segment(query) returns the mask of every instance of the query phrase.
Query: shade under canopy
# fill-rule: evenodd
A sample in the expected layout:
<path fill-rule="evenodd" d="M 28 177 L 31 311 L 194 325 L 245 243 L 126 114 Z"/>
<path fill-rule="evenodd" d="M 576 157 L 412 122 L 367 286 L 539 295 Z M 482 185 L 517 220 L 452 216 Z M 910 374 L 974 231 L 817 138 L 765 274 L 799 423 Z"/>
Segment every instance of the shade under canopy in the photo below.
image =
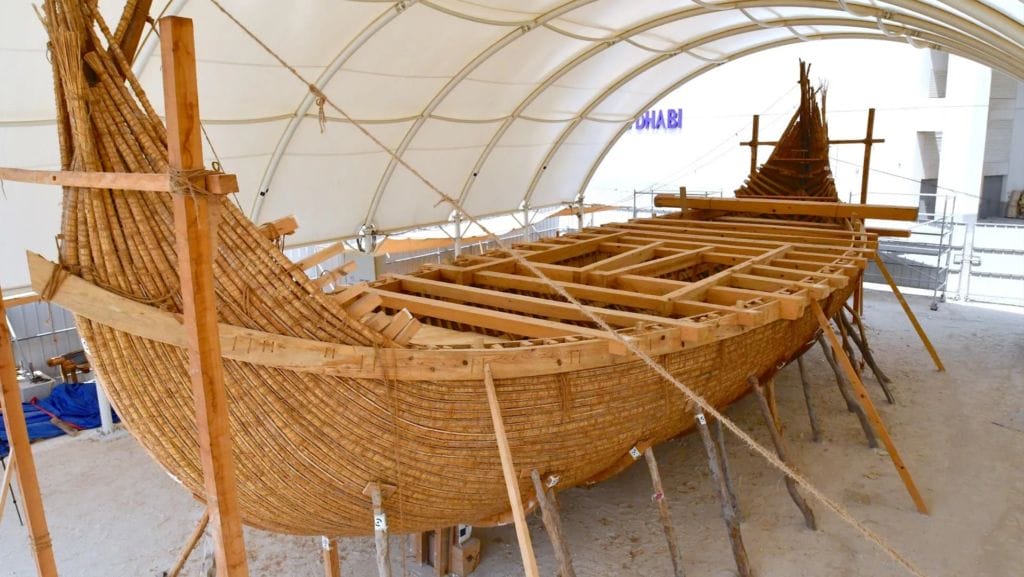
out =
<path fill-rule="evenodd" d="M 228 11 L 328 97 L 445 193 L 460 200 L 471 214 L 484 215 L 567 202 L 579 197 L 604 155 L 634 117 L 675 88 L 713 68 L 746 55 L 785 44 L 829 38 L 870 38 L 945 50 L 1024 79 L 1024 5 L 1017 0 L 742 0 L 730 2 L 647 0 L 403 0 L 299 0 L 292 2 L 219 0 Z M 153 0 L 152 17 L 175 14 L 195 19 L 202 117 L 208 134 L 207 159 L 220 158 L 226 170 L 239 174 L 241 205 L 256 222 L 296 213 L 302 226 L 291 242 L 306 243 L 354 235 L 367 223 L 379 231 L 398 230 L 447 221 L 452 211 L 426 185 L 328 106 L 326 129 L 321 130 L 315 96 L 209 0 Z M 58 164 L 54 107 L 43 31 L 28 0 L 0 4 L 0 54 L 6 75 L 0 86 L 0 165 L 47 169 Z M 1 199 L 0 284 L 24 284 L 21 250 L 46 246 L 57 229 L 59 194 L 15 192 L 23 185 L 7 184 L 7 199 Z M 158 38 L 147 30 L 134 65 L 158 110 L 162 110 Z M 123 0 L 103 0 L 100 5 L 109 20 L 116 22 Z"/>

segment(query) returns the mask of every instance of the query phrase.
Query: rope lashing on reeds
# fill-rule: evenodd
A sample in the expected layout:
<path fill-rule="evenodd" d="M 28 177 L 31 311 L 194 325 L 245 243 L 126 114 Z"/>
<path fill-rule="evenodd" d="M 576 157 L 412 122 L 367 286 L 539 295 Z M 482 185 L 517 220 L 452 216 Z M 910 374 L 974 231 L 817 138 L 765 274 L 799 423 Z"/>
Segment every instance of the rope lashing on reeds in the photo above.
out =
<path fill-rule="evenodd" d="M 338 106 L 324 94 L 324 103 L 339 113 L 342 117 L 433 191 L 479 228 L 498 246 L 569 303 L 578 308 L 581 313 L 607 333 L 611 339 L 618 342 L 707 413 L 719 421 L 739 438 L 752 450 L 793 480 L 820 502 L 915 577 L 928 577 L 922 571 L 890 545 L 879 535 L 853 517 L 847 509 L 827 496 L 808 480 L 790 467 L 717 410 L 706 400 L 675 377 L 629 339 L 622 336 L 600 317 L 585 307 L 564 288 L 550 279 L 538 268 L 517 251 L 507 248 L 502 239 L 465 210 L 458 201 L 443 191 Z M 310 82 L 233 15 L 217 0 L 209 0 L 223 14 L 305 85 L 310 86 Z"/>

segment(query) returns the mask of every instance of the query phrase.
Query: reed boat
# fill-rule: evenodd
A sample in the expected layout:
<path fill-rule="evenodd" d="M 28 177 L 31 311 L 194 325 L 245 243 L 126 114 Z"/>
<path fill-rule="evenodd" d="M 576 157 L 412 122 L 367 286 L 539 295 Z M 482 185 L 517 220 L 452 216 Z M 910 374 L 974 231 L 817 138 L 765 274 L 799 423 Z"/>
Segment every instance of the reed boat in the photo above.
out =
<path fill-rule="evenodd" d="M 603 481 L 633 463 L 630 453 L 683 434 L 692 427 L 691 407 L 682 394 L 554 289 L 554 283 L 715 406 L 723 409 L 748 392 L 750 375 L 766 380 L 804 349 L 818 329 L 813 302 L 832 315 L 847 301 L 877 247 L 877 237 L 862 226 L 871 207 L 838 203 L 827 160 L 828 136 L 818 95 L 802 72 L 800 106 L 768 161 L 748 179 L 738 195 L 781 198 L 709 199 L 667 194 L 656 202 L 679 211 L 542 239 L 329 292 L 282 252 L 267 230 L 249 221 L 228 197 L 220 197 L 215 267 L 217 307 L 241 516 L 246 525 L 289 534 L 351 536 L 374 533 L 365 487 L 372 482 L 394 486 L 384 503 L 392 533 L 418 532 L 461 523 L 488 524 L 509 520 L 509 504 L 484 385 L 485 371 L 492 373 L 517 470 L 537 470 L 561 489 Z M 129 430 L 161 466 L 199 499 L 204 494 L 169 196 L 124 190 L 66 187 L 59 263 L 30 255 L 33 284 L 46 298 L 73 311 L 98 378 Z M 50 0 L 44 10 L 52 47 L 63 169 L 77 171 L 168 173 L 167 133 L 118 46 L 124 25 L 112 31 L 84 1 Z M 528 473 L 520 476 L 520 491 L 529 502 L 535 493 Z M 537 277 L 517 256 L 547 277 Z"/>

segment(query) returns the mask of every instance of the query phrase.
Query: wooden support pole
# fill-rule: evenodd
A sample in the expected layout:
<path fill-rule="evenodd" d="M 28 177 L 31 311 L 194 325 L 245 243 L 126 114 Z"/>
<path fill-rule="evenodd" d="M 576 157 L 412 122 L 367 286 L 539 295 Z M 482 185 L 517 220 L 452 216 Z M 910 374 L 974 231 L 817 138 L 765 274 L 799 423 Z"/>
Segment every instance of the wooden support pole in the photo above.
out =
<path fill-rule="evenodd" d="M 186 542 L 175 563 L 169 571 L 165 573 L 164 577 L 178 577 L 181 571 L 205 532 L 209 522 L 209 509 L 203 511 L 203 514 L 198 523 Z"/>
<path fill-rule="evenodd" d="M 878 448 L 878 443 L 873 430 L 862 407 L 857 403 L 851 392 L 847 389 L 846 380 L 823 335 L 818 335 L 818 342 L 822 350 L 823 354 L 833 371 L 836 380 L 837 386 L 846 403 L 848 411 L 856 415 L 860 423 L 868 444 L 869 448 Z"/>
<path fill-rule="evenodd" d="M 369 482 L 362 493 L 370 497 L 373 514 L 376 560 L 379 577 L 391 577 L 391 570 L 387 516 L 383 509 L 383 499 L 382 486 L 375 482 Z"/>
<path fill-rule="evenodd" d="M 743 516 L 735 490 L 732 481 L 731 469 L 726 448 L 724 430 L 719 419 L 714 422 L 715 429 L 716 445 L 727 492 L 732 509 L 737 519 L 742 520 Z"/>
<path fill-rule="evenodd" d="M 797 358 L 797 363 L 810 424 L 813 442 L 817 443 L 821 443 L 821 428 L 815 410 L 813 406 L 810 388 L 810 383 L 808 378 L 803 360 L 803 354 Z"/>
<path fill-rule="evenodd" d="M 8 494 L 12 487 L 12 483 L 15 472 L 16 460 L 13 454 L 4 466 L 4 474 L 2 480 L 0 483 L 0 520 L 2 520 Z"/>
<path fill-rule="evenodd" d="M 512 512 L 525 573 L 526 577 L 539 577 L 539 572 L 531 540 L 517 478 L 498 400 L 489 364 L 484 364 L 484 382 L 497 443 L 502 465 L 502 470 L 508 494 L 509 502 Z"/>
<path fill-rule="evenodd" d="M 740 577 L 752 577 L 753 574 L 742 538 L 739 519 L 729 497 L 728 482 L 720 462 L 719 451 L 712 437 L 704 414 L 700 407 L 695 407 L 694 412 L 701 438 L 705 448 L 712 477 L 717 489 L 721 505 L 723 518 L 726 525 L 735 560 Z"/>
<path fill-rule="evenodd" d="M 751 177 L 755 175 L 757 166 L 758 151 L 759 115 L 753 115 L 752 136 L 750 143 L 751 152 L 750 173 Z"/>
<path fill-rule="evenodd" d="M 837 316 L 842 324 L 846 335 L 856 346 L 860 350 L 862 357 L 871 370 L 883 391 L 886 398 L 889 404 L 895 404 L 895 399 L 888 385 L 891 381 L 882 371 L 878 365 L 870 349 L 867 344 L 858 334 L 850 321 L 845 317 L 845 312 L 841 310 Z"/>
<path fill-rule="evenodd" d="M 928 514 L 928 508 L 899 453 L 871 399 L 848 358 L 843 351 L 841 344 L 832 329 L 821 307 L 816 300 L 811 300 L 811 307 L 825 336 L 828 340 L 836 357 L 853 386 L 858 399 L 873 427 L 881 439 L 896 469 L 920 513 Z"/>
<path fill-rule="evenodd" d="M 26 513 L 26 520 L 38 576 L 43 577 L 57 577 L 57 570 L 37 476 L 20 395 L 11 338 L 6 321 L 6 311 L 3 300 L 0 298 L 0 391 L 0 406 L 11 452 L 11 468 L 18 480 Z"/>
<path fill-rule="evenodd" d="M 875 253 L 874 258 L 875 262 L 881 272 L 892 290 L 925 347 L 928 351 L 937 369 L 941 372 L 945 371 L 944 366 L 938 354 L 917 318 L 902 294 L 884 263 L 879 253 Z"/>
<path fill-rule="evenodd" d="M 770 407 L 764 388 L 756 377 L 751 376 L 748 380 L 756 394 L 763 417 L 768 428 L 779 459 L 785 463 L 789 464 L 783 439 L 775 421 L 775 416 Z M 813 511 L 798 490 L 795 481 L 788 475 L 784 475 L 784 480 L 788 491 L 792 499 L 804 517 L 806 528 L 816 531 L 816 521 Z"/>
<path fill-rule="evenodd" d="M 685 577 L 676 531 L 672 520 L 659 469 L 652 447 L 647 447 L 644 451 L 644 456 L 647 463 L 655 493 L 654 498 L 658 505 L 660 519 L 662 523 L 672 563 L 674 577 Z"/>
<path fill-rule="evenodd" d="M 553 491 L 547 487 L 542 479 L 538 470 L 532 469 L 531 476 L 538 503 L 541 510 L 543 522 L 553 546 L 554 552 L 559 565 L 561 577 L 576 577 L 571 555 L 563 530 L 559 513 L 554 497 Z"/>
<path fill-rule="evenodd" d="M 862 168 L 862 177 L 860 199 L 860 204 L 867 204 L 868 184 L 870 171 L 871 153 L 873 141 L 873 134 L 875 115 L 875 108 L 870 108 L 868 112 L 867 123 L 867 130 L 864 142 L 864 158 Z"/>
<path fill-rule="evenodd" d="M 217 317 L 213 263 L 216 252 L 216 233 L 220 199 L 212 199 L 208 194 L 172 194 L 179 274 L 181 286 L 192 392 L 195 405 L 200 457 L 204 480 L 205 498 L 212 526 L 218 577 L 248 576 L 248 568 L 236 488 L 235 471 Z M 172 170 L 187 171 L 204 169 L 199 115 L 193 27 L 191 19 L 166 16 L 160 22 L 169 161 Z"/>
<path fill-rule="evenodd" d="M 341 577 L 341 564 L 337 538 L 332 538 L 325 536 L 322 539 L 322 557 L 324 565 L 325 577 Z"/>

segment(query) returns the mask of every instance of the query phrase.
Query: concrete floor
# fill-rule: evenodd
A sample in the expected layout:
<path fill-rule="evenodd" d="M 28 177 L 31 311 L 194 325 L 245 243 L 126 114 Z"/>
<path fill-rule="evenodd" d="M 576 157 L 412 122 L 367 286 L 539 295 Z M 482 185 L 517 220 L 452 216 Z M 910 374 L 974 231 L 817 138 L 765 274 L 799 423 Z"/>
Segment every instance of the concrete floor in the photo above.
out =
<path fill-rule="evenodd" d="M 933 512 L 930 517 L 916 513 L 885 452 L 867 449 L 855 418 L 847 412 L 819 351 L 808 354 L 815 403 L 825 431 L 824 443 L 812 443 L 795 366 L 783 370 L 778 379 L 780 411 L 795 464 L 824 492 L 838 501 L 930 576 L 1018 577 L 1024 575 L 1024 309 L 993 309 L 948 303 L 932 313 L 925 298 L 912 298 L 912 303 L 944 359 L 949 372 L 937 373 L 891 294 L 868 292 L 866 311 L 873 345 L 880 363 L 893 379 L 898 404 L 889 406 L 870 377 L 866 383 Z M 104 439 L 91 434 L 40 443 L 35 451 L 58 563 L 64 577 L 153 576 L 169 567 L 202 510 L 124 431 Z M 755 573 L 760 577 L 837 576 L 901 576 L 907 573 L 820 505 L 813 503 L 821 529 L 809 532 L 787 494 L 780 474 L 730 437 L 730 458 L 744 515 L 743 532 Z M 611 575 L 642 576 L 672 575 L 646 468 L 636 466 L 592 490 L 572 489 L 561 495 L 564 524 L 580 577 Z M 691 436 L 656 449 L 689 577 L 734 575 L 734 565 L 698 437 Z M 252 575 L 322 576 L 317 540 L 246 531 Z M 513 527 L 475 530 L 484 545 L 480 577 L 522 575 Z M 27 535 L 9 505 L 0 524 L 0 576 L 34 576 Z M 372 539 L 352 539 L 341 543 L 344 576 L 375 576 Z M 729 416 L 763 443 L 770 442 L 752 397 L 730 408 Z M 537 514 L 529 519 L 542 575 L 555 575 L 558 568 Z M 197 576 L 208 541 L 203 541 L 184 575 Z M 395 575 L 429 575 L 409 562 L 403 570 L 395 553 Z M 401 551 L 402 538 L 394 538 L 392 552 Z"/>

